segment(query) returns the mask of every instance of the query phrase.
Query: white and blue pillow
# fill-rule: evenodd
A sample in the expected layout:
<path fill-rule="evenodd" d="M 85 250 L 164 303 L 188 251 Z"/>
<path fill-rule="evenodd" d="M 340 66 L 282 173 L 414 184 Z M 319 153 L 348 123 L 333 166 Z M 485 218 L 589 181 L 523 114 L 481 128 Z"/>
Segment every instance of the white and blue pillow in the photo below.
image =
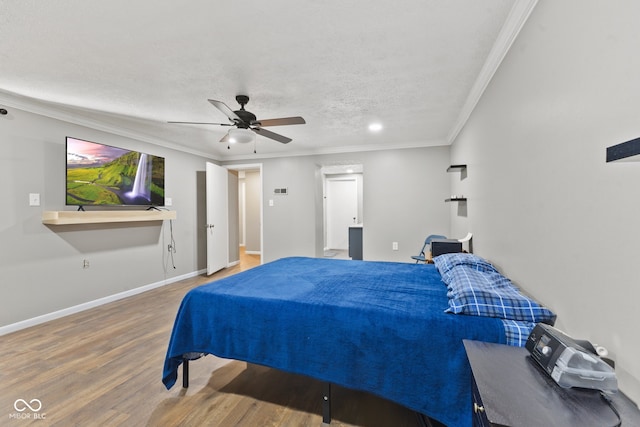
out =
<path fill-rule="evenodd" d="M 482 258 L 470 253 L 448 253 L 435 257 L 433 260 L 436 267 L 440 273 L 444 282 L 448 285 L 451 279 L 450 273 L 456 266 L 467 266 L 480 272 L 493 272 L 498 273 L 497 269 L 487 261 Z"/>
<path fill-rule="evenodd" d="M 445 311 L 450 313 L 492 317 L 522 322 L 526 325 L 541 322 L 553 325 L 557 316 L 547 308 L 520 292 L 518 288 L 507 278 L 502 275 L 487 261 L 473 254 L 456 253 L 442 255 L 434 258 L 434 262 L 448 288 L 447 296 L 449 308 Z M 517 332 L 523 328 L 517 328 Z"/>

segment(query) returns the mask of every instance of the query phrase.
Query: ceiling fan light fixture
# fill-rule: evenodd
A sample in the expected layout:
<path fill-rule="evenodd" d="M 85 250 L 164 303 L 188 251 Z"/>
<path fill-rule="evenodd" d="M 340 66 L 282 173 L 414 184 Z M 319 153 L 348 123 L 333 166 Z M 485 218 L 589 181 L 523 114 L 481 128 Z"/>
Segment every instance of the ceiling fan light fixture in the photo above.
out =
<path fill-rule="evenodd" d="M 233 129 L 229 130 L 228 135 L 229 136 L 228 141 L 230 143 L 249 143 L 255 141 L 255 133 L 249 129 L 239 128 L 237 129 Z"/>

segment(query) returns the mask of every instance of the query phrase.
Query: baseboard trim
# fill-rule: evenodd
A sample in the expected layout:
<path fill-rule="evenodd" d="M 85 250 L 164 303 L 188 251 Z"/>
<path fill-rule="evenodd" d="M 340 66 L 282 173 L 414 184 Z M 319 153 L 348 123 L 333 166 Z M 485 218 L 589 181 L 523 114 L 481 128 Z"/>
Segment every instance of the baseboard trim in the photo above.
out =
<path fill-rule="evenodd" d="M 53 320 L 77 313 L 109 303 L 132 296 L 157 288 L 206 273 L 206 269 L 197 271 L 174 277 L 115 294 L 77 305 L 53 312 L 4 326 L 0 327 L 0 336 L 4 335 L 44 323 Z"/>
<path fill-rule="evenodd" d="M 245 253 L 246 254 L 256 255 L 260 255 L 262 253 L 259 251 L 250 251 L 246 250 Z"/>

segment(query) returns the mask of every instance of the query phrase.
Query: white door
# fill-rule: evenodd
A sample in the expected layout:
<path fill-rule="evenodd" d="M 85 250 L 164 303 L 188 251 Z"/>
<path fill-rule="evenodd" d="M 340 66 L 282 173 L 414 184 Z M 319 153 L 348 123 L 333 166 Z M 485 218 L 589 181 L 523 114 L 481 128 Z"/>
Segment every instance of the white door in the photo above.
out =
<path fill-rule="evenodd" d="M 326 194 L 327 224 L 327 247 L 330 249 L 339 249 L 344 250 L 348 249 L 348 228 L 358 222 L 357 213 L 357 183 L 355 178 L 353 179 L 331 179 L 327 180 Z"/>
<path fill-rule="evenodd" d="M 206 167 L 206 211 L 207 223 L 206 227 L 207 237 L 207 275 L 213 274 L 228 265 L 228 170 L 212 163 L 207 162 Z"/>

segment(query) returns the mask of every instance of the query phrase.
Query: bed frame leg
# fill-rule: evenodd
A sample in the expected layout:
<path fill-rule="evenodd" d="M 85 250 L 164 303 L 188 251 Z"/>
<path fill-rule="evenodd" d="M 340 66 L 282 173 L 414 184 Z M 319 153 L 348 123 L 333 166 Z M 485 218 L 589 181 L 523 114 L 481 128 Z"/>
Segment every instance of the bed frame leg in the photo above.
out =
<path fill-rule="evenodd" d="M 183 388 L 188 388 L 189 386 L 189 360 L 184 358 L 183 363 Z"/>
<path fill-rule="evenodd" d="M 327 382 L 323 382 L 322 396 L 323 400 L 322 407 L 323 425 L 329 425 L 331 422 L 331 383 Z"/>

